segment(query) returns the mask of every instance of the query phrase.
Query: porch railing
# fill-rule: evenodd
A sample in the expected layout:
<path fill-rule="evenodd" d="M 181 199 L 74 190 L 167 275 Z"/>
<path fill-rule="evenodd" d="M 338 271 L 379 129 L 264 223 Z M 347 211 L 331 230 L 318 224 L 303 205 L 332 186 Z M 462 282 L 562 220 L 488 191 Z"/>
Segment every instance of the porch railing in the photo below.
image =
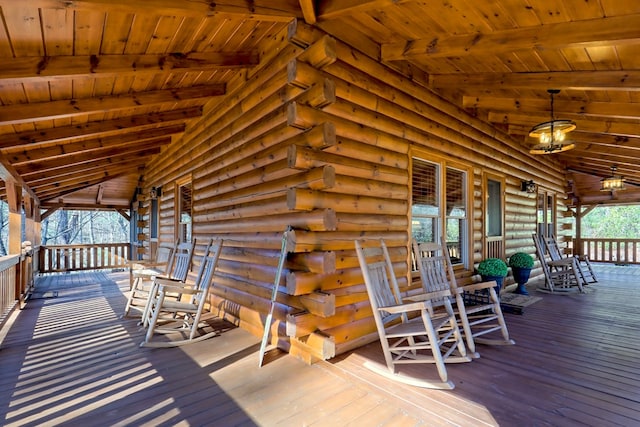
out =
<path fill-rule="evenodd" d="M 39 273 L 67 272 L 74 271 L 105 269 L 112 269 L 128 267 L 129 254 L 129 243 L 106 243 L 108 244 L 66 245 L 49 245 L 40 247 L 39 268 Z"/>
<path fill-rule="evenodd" d="M 580 238 L 581 250 L 575 252 L 588 256 L 591 261 L 596 262 L 613 263 L 636 264 L 640 264 L 640 239 L 595 238 Z"/>
<path fill-rule="evenodd" d="M 18 298 L 17 273 L 19 263 L 21 258 L 20 255 L 12 255 L 8 256 L 0 257 L 0 326 L 1 326 L 6 314 L 15 306 Z"/>

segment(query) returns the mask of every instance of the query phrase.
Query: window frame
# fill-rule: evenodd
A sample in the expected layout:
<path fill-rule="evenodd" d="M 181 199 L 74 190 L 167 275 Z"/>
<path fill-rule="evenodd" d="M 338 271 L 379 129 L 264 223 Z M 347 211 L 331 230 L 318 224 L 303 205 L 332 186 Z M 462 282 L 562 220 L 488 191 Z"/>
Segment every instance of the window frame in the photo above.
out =
<path fill-rule="evenodd" d="M 420 150 L 413 150 L 410 157 L 410 174 L 409 178 L 410 192 L 409 208 L 408 212 L 409 220 L 408 232 L 412 240 L 414 235 L 414 215 L 413 211 L 414 201 L 413 192 L 414 188 L 414 165 L 416 159 L 436 166 L 436 178 L 438 210 L 437 215 L 425 215 L 425 217 L 434 218 L 435 222 L 433 239 L 440 243 L 442 236 L 446 236 L 448 222 L 452 217 L 446 212 L 447 204 L 447 170 L 462 172 L 463 176 L 464 206 L 465 216 L 461 218 L 462 224 L 459 231 L 460 249 L 460 261 L 452 265 L 456 269 L 469 269 L 473 252 L 472 241 L 472 222 L 473 190 L 472 186 L 473 178 L 473 169 L 471 165 L 449 159 Z"/>
<path fill-rule="evenodd" d="M 191 175 L 175 181 L 175 208 L 174 237 L 182 242 L 191 242 L 193 238 L 193 185 Z M 190 212 L 190 222 L 183 222 L 182 219 L 183 205 L 182 188 L 190 185 L 191 191 L 191 200 L 189 212 Z"/>
<path fill-rule="evenodd" d="M 483 174 L 482 185 L 483 199 L 482 220 L 483 252 L 483 258 L 493 257 L 505 259 L 505 246 L 506 242 L 505 235 L 505 225 L 506 181 L 506 176 L 484 171 Z M 491 206 L 488 201 L 489 197 L 489 181 L 497 182 L 500 186 L 499 190 L 500 196 L 500 211 L 498 215 L 500 222 L 500 235 L 489 235 L 490 214 L 489 209 Z M 490 249 L 490 247 L 494 248 L 498 246 L 497 254 L 495 249 Z"/>

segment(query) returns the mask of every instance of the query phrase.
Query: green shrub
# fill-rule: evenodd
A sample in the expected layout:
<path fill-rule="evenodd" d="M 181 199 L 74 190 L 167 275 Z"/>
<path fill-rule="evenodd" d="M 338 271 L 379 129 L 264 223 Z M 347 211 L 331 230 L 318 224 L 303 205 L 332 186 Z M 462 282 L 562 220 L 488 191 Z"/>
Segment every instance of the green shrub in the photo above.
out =
<path fill-rule="evenodd" d="M 534 260 L 532 256 L 527 253 L 522 252 L 518 252 L 514 254 L 509 258 L 509 266 L 513 268 L 532 268 L 534 264 Z"/>
<path fill-rule="evenodd" d="M 498 258 L 488 258 L 481 261 L 478 266 L 477 270 L 480 275 L 484 276 L 501 277 L 505 277 L 507 274 L 508 268 L 505 262 Z"/>

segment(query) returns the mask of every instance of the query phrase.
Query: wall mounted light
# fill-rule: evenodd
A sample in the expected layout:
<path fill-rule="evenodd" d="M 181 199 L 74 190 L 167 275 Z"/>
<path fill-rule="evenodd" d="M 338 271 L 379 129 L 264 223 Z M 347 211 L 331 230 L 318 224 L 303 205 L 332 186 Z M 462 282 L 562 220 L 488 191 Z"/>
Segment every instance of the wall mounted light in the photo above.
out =
<path fill-rule="evenodd" d="M 536 185 L 533 180 L 526 181 L 524 180 L 522 181 L 521 182 L 521 191 L 524 191 L 528 193 L 535 193 L 537 190 Z"/>
<path fill-rule="evenodd" d="M 152 187 L 150 191 L 150 198 L 152 199 L 156 199 L 160 197 L 161 197 L 161 187 Z"/>

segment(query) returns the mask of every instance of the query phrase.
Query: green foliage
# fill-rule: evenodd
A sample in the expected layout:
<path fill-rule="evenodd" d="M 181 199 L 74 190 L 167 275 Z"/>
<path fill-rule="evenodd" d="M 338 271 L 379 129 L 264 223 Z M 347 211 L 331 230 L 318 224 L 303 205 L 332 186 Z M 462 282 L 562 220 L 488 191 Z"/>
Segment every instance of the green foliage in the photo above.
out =
<path fill-rule="evenodd" d="M 640 235 L 640 205 L 623 205 L 621 206 L 598 206 L 582 218 L 581 223 L 582 237 L 589 238 L 627 238 Z"/>
<path fill-rule="evenodd" d="M 502 260 L 498 258 L 488 258 L 481 261 L 478 266 L 477 270 L 480 275 L 484 276 L 503 277 L 507 275 L 508 269 L 506 263 Z"/>
<path fill-rule="evenodd" d="M 534 260 L 532 256 L 527 253 L 522 252 L 518 252 L 514 254 L 509 258 L 509 266 L 513 268 L 532 268 L 534 264 Z"/>

